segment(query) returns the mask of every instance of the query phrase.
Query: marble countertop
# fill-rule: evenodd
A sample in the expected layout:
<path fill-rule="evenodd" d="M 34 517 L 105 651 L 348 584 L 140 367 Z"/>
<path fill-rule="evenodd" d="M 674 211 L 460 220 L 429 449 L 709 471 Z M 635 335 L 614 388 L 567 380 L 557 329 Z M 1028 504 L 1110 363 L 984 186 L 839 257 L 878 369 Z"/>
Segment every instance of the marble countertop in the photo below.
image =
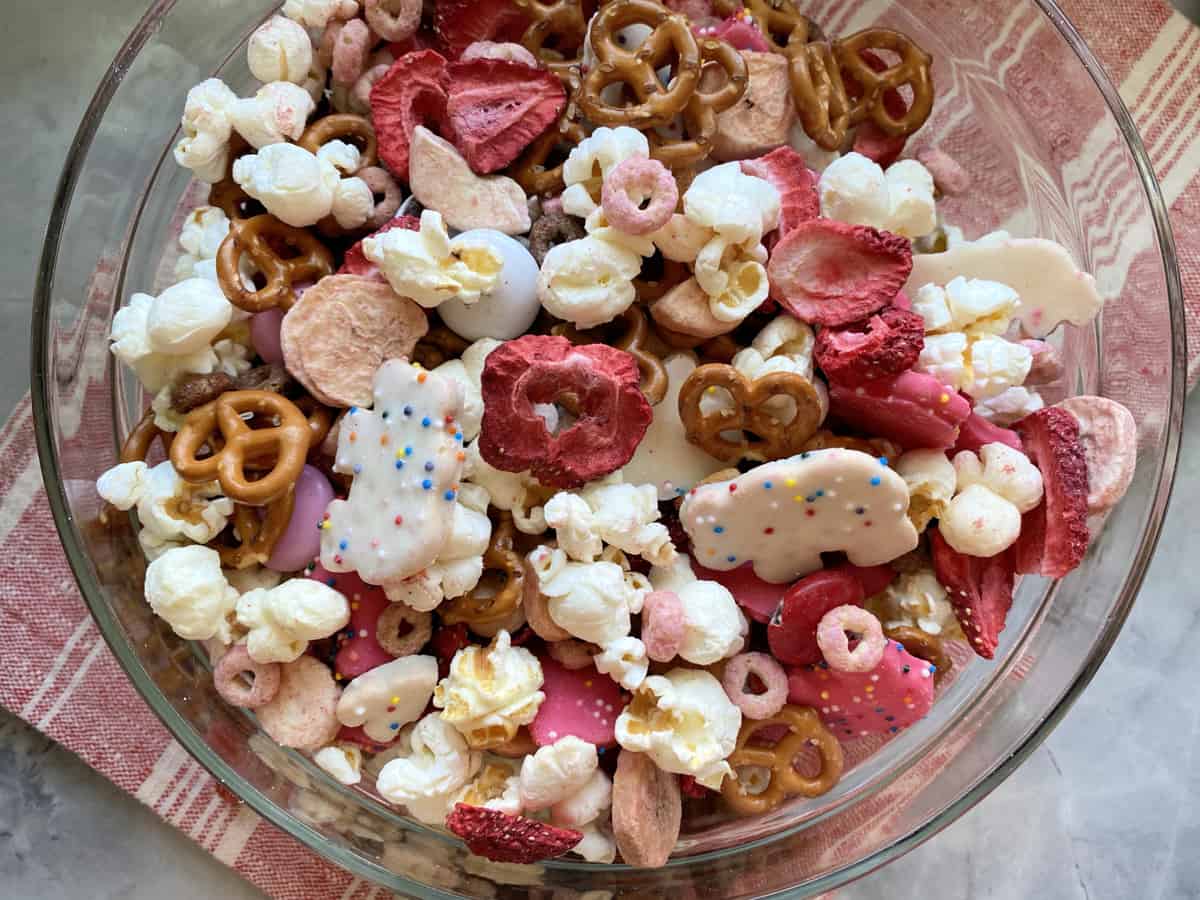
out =
<path fill-rule="evenodd" d="M 1200 415 L 1190 418 L 1172 512 L 1138 604 L 1109 658 L 1085 694 L 1043 746 L 999 788 L 958 822 L 894 864 L 838 893 L 839 900 L 945 900 L 1003 898 L 1050 900 L 1169 900 L 1200 897 L 1200 691 L 1200 656 L 1191 643 L 1200 623 L 1193 585 L 1200 582 L 1200 555 L 1195 553 L 1192 511 L 1200 507 Z M 60 900 L 155 900 L 161 896 L 259 898 L 265 896 L 63 749 L 0 709 L 0 898 L 56 897 Z M 61 0 L 7 0 L 5 20 L 14 39 L 0 64 L 8 90 L 1 102 L 10 125 L 0 136 L 0 156 L 7 162 L 6 203 L 0 245 L 0 410 L 10 410 L 27 386 L 29 301 L 44 221 L 67 145 L 93 87 L 148 0 L 107 0 L 93 5 Z"/>

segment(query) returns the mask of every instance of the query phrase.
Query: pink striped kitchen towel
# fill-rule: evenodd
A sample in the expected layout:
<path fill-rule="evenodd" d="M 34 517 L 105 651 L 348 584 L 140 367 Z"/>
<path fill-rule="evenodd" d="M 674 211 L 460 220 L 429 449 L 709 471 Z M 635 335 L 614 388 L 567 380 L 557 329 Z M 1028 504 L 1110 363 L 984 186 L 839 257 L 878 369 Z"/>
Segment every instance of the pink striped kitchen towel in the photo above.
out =
<path fill-rule="evenodd" d="M 0 563 L 0 646 L 5 647 L 0 672 L 0 703 L 66 747 L 274 898 L 363 900 L 388 894 L 323 860 L 266 823 L 222 789 L 173 739 L 140 699 L 105 646 L 82 601 L 60 547 L 39 478 L 29 399 L 24 399 L 0 433 L 0 455 L 6 462 L 0 474 L 0 527 L 7 551 Z M 1197 373 L 1200 315 L 1200 32 L 1158 0 L 1066 0 L 1063 6 L 1107 68 L 1139 126 L 1171 211 L 1187 299 L 1191 382 Z M 1132 184 L 1103 186 L 1105 160 L 1120 151 L 1115 141 L 1096 142 L 1086 108 L 1080 112 L 1078 127 L 1057 142 L 1062 152 L 1075 161 L 1089 188 L 1105 191 L 1097 216 L 1138 237 L 1114 249 L 1111 263 L 1137 274 L 1139 256 L 1152 253 L 1145 222 L 1133 221 Z M 1031 90 L 1048 81 L 1037 65 L 1040 16 L 1031 7 L 1000 21 L 985 2 L 971 8 L 981 39 L 977 54 L 1007 91 Z M 817 0 L 802 5 L 834 34 L 861 23 L 874 4 Z M 844 848 L 854 835 L 822 835 L 824 846 Z M 932 13 L 945 15 L 953 0 L 922 0 Z M 953 94 L 934 114 L 953 120 Z"/>

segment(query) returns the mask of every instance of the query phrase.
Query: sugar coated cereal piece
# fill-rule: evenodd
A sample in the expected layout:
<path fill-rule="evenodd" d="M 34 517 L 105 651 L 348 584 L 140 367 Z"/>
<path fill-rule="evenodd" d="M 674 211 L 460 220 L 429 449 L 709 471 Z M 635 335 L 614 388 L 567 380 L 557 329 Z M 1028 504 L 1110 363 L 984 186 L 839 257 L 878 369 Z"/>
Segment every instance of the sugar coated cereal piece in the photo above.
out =
<path fill-rule="evenodd" d="M 566 187 L 562 196 L 563 212 L 585 219 L 598 208 L 601 201 L 601 183 L 615 168 L 628 159 L 637 157 L 648 158 L 650 153 L 648 140 L 644 134 L 636 129 L 624 126 L 613 128 L 602 126 L 578 144 L 571 152 L 563 166 L 563 176 Z"/>
<path fill-rule="evenodd" d="M 302 656 L 281 667 L 279 690 L 271 702 L 257 709 L 257 718 L 265 733 L 282 746 L 304 751 L 314 751 L 332 742 L 337 735 L 340 725 L 335 713 L 340 691 L 329 670 L 323 663 L 310 656 Z"/>
<path fill-rule="evenodd" d="M 786 673 L 782 665 L 769 655 L 758 652 L 738 654 L 726 664 L 722 677 L 722 684 L 728 696 L 747 719 L 766 719 L 775 716 L 787 702 L 788 682 Z M 759 683 L 760 689 L 753 688 L 749 680 L 752 675 Z"/>
<path fill-rule="evenodd" d="M 598 747 L 607 747 L 615 743 L 615 722 L 624 705 L 620 687 L 609 677 L 601 674 L 590 664 L 583 668 L 569 669 L 549 656 L 543 656 L 541 660 L 545 698 L 529 728 L 530 735 L 538 746 L 550 745 L 569 734 Z"/>
<path fill-rule="evenodd" d="M 338 720 L 345 726 L 362 726 L 368 737 L 380 743 L 392 740 L 401 727 L 418 719 L 427 707 L 437 681 L 438 673 L 437 661 L 434 657 L 413 655 L 393 660 L 356 677 L 345 686 L 337 707 Z"/>
<path fill-rule="evenodd" d="M 218 661 L 213 673 L 214 686 L 223 699 L 230 704 L 250 709 L 256 709 L 272 701 L 280 687 L 280 665 L 276 663 L 259 663 L 252 659 L 247 651 L 244 642 L 232 646 Z"/>
<path fill-rule="evenodd" d="M 886 643 L 880 623 L 870 612 L 856 605 L 848 605 L 833 608 L 824 614 L 817 628 L 817 641 L 823 656 L 830 668 L 840 672 L 865 672 L 873 670 L 882 658 Z M 856 647 L 850 648 L 846 632 L 853 632 L 857 637 Z"/>

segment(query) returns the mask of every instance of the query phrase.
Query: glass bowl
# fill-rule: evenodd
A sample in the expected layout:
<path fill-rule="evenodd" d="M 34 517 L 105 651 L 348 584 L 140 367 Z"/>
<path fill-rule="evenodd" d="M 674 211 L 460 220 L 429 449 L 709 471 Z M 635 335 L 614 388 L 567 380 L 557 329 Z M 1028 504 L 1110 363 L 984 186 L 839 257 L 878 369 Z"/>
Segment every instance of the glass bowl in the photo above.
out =
<path fill-rule="evenodd" d="M 196 82 L 217 73 L 242 95 L 251 85 L 243 42 L 275 4 L 227 0 L 156 0 L 118 54 L 85 115 L 64 169 L 46 239 L 34 312 L 32 378 L 38 445 L 51 508 L 81 591 L 115 655 L 147 702 L 193 756 L 256 811 L 337 864 L 402 894 L 421 896 L 612 896 L 749 897 L 789 890 L 797 897 L 822 892 L 879 867 L 944 827 L 986 795 L 1044 739 L 1100 665 L 1131 607 L 1163 523 L 1179 445 L 1186 377 L 1182 295 L 1165 208 L 1134 125 L 1111 83 L 1074 29 L 1050 0 L 996 0 L 966 8 L 946 0 L 810 4 L 809 11 L 832 33 L 847 33 L 877 21 L 905 30 L 934 55 L 939 104 L 917 142 L 939 142 L 976 177 L 972 194 L 943 202 L 946 218 L 975 236 L 993 228 L 1059 240 L 1095 277 L 1109 304 L 1094 328 L 1073 330 L 1063 338 L 1071 390 L 1110 396 L 1134 409 L 1141 432 L 1137 475 L 1125 501 L 1108 517 L 1082 566 L 1060 583 L 1023 579 L 994 663 L 974 661 L 940 697 L 931 715 L 856 767 L 825 797 L 792 803 L 763 818 L 742 820 L 686 835 L 672 864 L 654 871 L 559 861 L 528 867 L 497 865 L 472 856 L 453 838 L 411 822 L 383 804 L 340 786 L 304 758 L 269 741 L 248 715 L 219 701 L 202 655 L 155 619 L 142 597 L 144 562 L 128 516 L 105 516 L 94 486 L 140 413 L 141 390 L 115 367 L 106 340 L 113 312 L 133 291 L 157 291 L 175 253 L 173 221 L 190 179 L 170 158 L 186 93 Z"/>

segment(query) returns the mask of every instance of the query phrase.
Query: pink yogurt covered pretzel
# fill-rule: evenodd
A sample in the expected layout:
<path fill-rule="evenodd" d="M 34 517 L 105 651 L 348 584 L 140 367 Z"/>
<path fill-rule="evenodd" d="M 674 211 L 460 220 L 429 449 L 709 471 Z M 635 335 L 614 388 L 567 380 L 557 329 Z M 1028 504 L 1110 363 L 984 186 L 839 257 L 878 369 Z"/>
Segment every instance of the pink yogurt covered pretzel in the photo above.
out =
<path fill-rule="evenodd" d="M 672 174 L 661 162 L 643 157 L 631 157 L 616 167 L 604 181 L 602 192 L 603 211 L 609 223 L 618 230 L 633 235 L 647 234 L 664 226 L 672 218 L 678 203 L 678 187 Z M 648 205 L 643 209 L 641 204 L 647 201 Z"/>
<path fill-rule="evenodd" d="M 655 591 L 648 594 L 643 601 L 641 638 L 646 648 L 647 656 L 652 660 L 659 662 L 667 662 L 676 657 L 683 642 L 685 631 L 685 614 L 682 602 L 676 593 L 669 591 Z"/>
<path fill-rule="evenodd" d="M 244 643 L 239 643 L 230 648 L 221 658 L 215 667 L 213 675 L 214 685 L 219 695 L 230 704 L 249 709 L 257 709 L 271 702 L 278 692 L 281 678 L 281 669 L 278 663 L 258 663 L 251 658 Z M 249 682 L 242 675 L 251 675 Z"/>
<path fill-rule="evenodd" d="M 787 675 L 781 664 L 769 655 L 761 652 L 749 652 L 736 655 L 726 664 L 722 677 L 722 684 L 729 698 L 745 717 L 752 719 L 768 719 L 779 713 L 786 703 L 789 689 Z M 764 690 L 756 694 L 748 688 L 747 681 L 752 674 L 762 683 Z"/>
<path fill-rule="evenodd" d="M 880 662 L 887 642 L 878 619 L 864 608 L 851 605 L 843 605 L 828 611 L 822 618 L 817 629 L 817 642 L 826 661 L 832 669 L 843 672 L 865 672 L 873 670 Z M 852 651 L 846 634 L 847 630 L 860 635 L 857 645 Z"/>

